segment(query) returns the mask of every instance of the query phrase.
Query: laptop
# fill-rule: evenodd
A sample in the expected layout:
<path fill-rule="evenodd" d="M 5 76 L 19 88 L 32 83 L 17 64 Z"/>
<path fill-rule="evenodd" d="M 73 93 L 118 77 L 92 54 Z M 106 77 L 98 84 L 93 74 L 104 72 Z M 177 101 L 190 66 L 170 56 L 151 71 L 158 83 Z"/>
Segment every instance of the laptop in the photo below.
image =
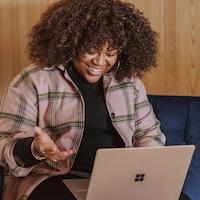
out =
<path fill-rule="evenodd" d="M 191 160 L 195 147 L 194 145 L 179 145 L 177 146 L 154 147 L 136 148 L 124 148 L 100 149 L 97 151 L 92 174 L 90 179 L 64 179 L 63 182 L 77 199 L 78 200 L 153 200 L 178 200 L 183 186 L 184 182 Z"/>

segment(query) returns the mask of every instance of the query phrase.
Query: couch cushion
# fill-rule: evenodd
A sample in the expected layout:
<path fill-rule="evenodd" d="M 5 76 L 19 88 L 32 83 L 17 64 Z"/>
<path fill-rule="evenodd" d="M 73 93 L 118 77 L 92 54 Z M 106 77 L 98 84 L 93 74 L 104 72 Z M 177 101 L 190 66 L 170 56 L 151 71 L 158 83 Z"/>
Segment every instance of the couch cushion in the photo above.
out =
<path fill-rule="evenodd" d="M 183 189 L 183 193 L 184 191 L 193 200 L 200 200 L 200 97 L 189 97 L 157 96 L 153 96 L 149 95 L 149 99 L 154 109 L 155 114 L 161 123 L 161 129 L 166 136 L 167 140 L 166 145 L 192 144 L 194 144 L 196 147 L 192 160 L 185 182 Z"/>
<path fill-rule="evenodd" d="M 192 200 L 199 200 L 200 198 L 200 97 L 191 97 L 190 100 L 190 104 L 188 112 L 188 113 L 185 136 L 185 142 L 188 144 L 195 144 L 196 148 L 195 147 L 195 151 L 190 168 L 187 176 L 183 190 L 192 197 Z"/>
<path fill-rule="evenodd" d="M 184 142 L 184 134 L 186 125 L 187 115 L 189 104 L 190 97 L 183 97 L 163 96 L 149 96 L 149 99 L 154 109 L 154 111 L 158 119 L 160 120 L 161 124 L 161 129 L 166 136 L 167 140 L 166 141 L 166 145 L 172 145 L 183 144 Z"/>

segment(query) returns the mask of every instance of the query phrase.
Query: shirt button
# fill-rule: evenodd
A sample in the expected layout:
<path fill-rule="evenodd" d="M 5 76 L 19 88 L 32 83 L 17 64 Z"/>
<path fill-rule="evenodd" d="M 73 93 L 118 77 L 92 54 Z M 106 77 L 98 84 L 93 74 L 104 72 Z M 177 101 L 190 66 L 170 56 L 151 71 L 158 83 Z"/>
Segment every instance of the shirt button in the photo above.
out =
<path fill-rule="evenodd" d="M 115 113 L 111 113 L 111 117 L 114 118 L 115 117 Z"/>

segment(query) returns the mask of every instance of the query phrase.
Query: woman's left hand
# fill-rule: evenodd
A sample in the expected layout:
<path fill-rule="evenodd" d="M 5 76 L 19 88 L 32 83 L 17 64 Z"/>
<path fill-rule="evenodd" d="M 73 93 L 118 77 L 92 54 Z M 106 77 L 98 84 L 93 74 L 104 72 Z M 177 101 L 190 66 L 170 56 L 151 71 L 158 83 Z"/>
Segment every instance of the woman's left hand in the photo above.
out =
<path fill-rule="evenodd" d="M 38 127 L 35 127 L 34 145 L 34 149 L 35 148 L 37 152 L 41 153 L 46 159 L 49 159 L 56 162 L 56 161 L 63 160 L 70 158 L 75 152 L 75 150 L 72 150 L 60 151 L 57 146 L 54 142 L 50 137 L 50 136 L 43 131 L 43 130 Z"/>

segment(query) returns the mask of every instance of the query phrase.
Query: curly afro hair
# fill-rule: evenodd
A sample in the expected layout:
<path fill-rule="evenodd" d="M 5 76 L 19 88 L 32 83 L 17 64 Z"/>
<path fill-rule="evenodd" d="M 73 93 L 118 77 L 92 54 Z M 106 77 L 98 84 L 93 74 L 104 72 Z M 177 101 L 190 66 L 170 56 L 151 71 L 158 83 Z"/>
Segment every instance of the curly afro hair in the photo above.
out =
<path fill-rule="evenodd" d="M 157 33 L 153 31 L 148 20 L 132 4 L 125 3 L 118 0 L 61 0 L 51 5 L 51 6 L 43 13 L 39 22 L 34 26 L 30 35 L 30 40 L 27 47 L 30 59 L 40 66 L 45 66 L 49 67 L 53 66 L 62 65 L 67 66 L 70 60 L 85 52 L 90 51 L 91 47 L 100 50 L 107 41 L 111 47 L 118 49 L 119 53 L 120 66 L 116 74 L 116 78 L 119 80 L 125 77 L 130 77 L 134 75 L 141 76 L 147 71 L 156 66 L 156 58 L 158 46 L 157 43 Z"/>

